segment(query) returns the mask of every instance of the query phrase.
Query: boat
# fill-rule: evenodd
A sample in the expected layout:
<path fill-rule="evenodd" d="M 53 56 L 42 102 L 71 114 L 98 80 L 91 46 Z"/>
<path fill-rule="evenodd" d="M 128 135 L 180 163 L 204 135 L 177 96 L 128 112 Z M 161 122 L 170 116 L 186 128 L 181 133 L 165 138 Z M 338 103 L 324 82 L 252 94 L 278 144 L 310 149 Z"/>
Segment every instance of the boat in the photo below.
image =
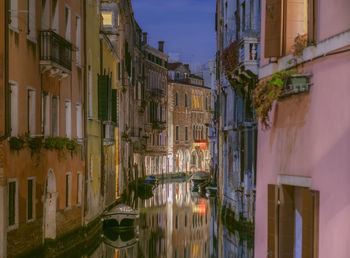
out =
<path fill-rule="evenodd" d="M 209 180 L 210 176 L 208 172 L 202 171 L 197 171 L 199 172 L 195 172 L 191 177 L 191 180 L 193 185 L 195 184 L 199 184 L 204 182 L 205 181 Z"/>
<path fill-rule="evenodd" d="M 145 180 L 144 178 L 144 182 L 145 184 L 149 184 L 156 185 L 157 183 L 157 178 L 155 176 L 151 175 L 152 176 L 146 176 Z"/>
<path fill-rule="evenodd" d="M 205 187 L 206 191 L 206 195 L 208 198 L 211 197 L 216 197 L 217 191 L 217 187 L 213 186 L 209 186 L 209 185 Z"/>
<path fill-rule="evenodd" d="M 135 227 L 134 222 L 134 221 L 139 218 L 139 213 L 138 211 L 133 209 L 129 206 L 125 204 L 118 204 L 118 205 L 103 214 L 102 218 L 103 226 L 104 228 L 115 227 L 119 228 L 120 230 L 124 230 Z"/>
<path fill-rule="evenodd" d="M 109 228 L 104 230 L 102 235 L 101 236 L 105 244 L 119 250 L 127 249 L 131 247 L 136 245 L 139 240 L 139 233 L 138 228 L 136 228 L 123 232 L 118 231 L 113 228 Z"/>

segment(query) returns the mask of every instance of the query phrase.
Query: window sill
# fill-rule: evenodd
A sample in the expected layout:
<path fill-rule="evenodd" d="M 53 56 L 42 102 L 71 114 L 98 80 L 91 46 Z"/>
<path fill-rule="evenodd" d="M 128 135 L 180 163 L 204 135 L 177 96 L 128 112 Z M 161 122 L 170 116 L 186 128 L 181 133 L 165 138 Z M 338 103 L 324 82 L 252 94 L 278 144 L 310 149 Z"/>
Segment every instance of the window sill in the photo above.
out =
<path fill-rule="evenodd" d="M 37 44 L 37 40 L 36 40 L 35 36 L 27 35 L 27 40 L 35 44 Z"/>
<path fill-rule="evenodd" d="M 13 26 L 14 25 L 9 25 L 9 29 L 13 31 L 14 32 L 19 34 L 19 29 L 18 28 Z"/>
<path fill-rule="evenodd" d="M 35 218 L 33 218 L 31 219 L 26 221 L 26 223 L 30 223 L 35 221 Z"/>
<path fill-rule="evenodd" d="M 73 207 L 69 206 L 65 208 L 64 211 L 69 211 L 73 209 L 71 208 Z"/>
<path fill-rule="evenodd" d="M 15 230 L 19 228 L 19 224 L 17 222 L 16 224 L 9 226 L 8 227 L 8 231 L 7 229 L 8 232 L 11 231 Z"/>

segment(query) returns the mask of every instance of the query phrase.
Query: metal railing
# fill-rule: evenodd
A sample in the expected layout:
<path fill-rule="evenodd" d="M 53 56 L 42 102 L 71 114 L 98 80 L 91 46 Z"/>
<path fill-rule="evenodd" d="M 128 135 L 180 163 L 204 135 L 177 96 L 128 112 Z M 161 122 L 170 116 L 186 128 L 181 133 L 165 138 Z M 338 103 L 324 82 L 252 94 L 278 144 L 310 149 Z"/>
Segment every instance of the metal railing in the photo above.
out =
<path fill-rule="evenodd" d="M 151 93 L 156 96 L 165 96 L 165 90 L 158 88 L 151 88 Z"/>
<path fill-rule="evenodd" d="M 40 61 L 51 61 L 57 64 L 70 71 L 71 71 L 72 61 L 72 44 L 68 41 L 62 37 L 51 30 L 45 31 L 40 31 Z"/>

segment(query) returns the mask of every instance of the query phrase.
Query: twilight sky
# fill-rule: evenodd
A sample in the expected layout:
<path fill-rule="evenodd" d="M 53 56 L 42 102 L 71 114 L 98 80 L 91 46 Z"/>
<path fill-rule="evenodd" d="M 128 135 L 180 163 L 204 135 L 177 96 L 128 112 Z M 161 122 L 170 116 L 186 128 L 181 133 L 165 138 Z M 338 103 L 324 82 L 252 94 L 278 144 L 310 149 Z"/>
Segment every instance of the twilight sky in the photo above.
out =
<path fill-rule="evenodd" d="M 190 63 L 194 66 L 205 63 L 210 59 L 214 59 L 216 46 L 215 39 L 215 0 L 132 0 L 132 4 L 135 17 L 144 32 L 148 32 L 148 41 L 152 46 L 157 48 L 159 40 L 165 40 L 165 52 L 174 58 L 178 57 L 181 62 Z"/>

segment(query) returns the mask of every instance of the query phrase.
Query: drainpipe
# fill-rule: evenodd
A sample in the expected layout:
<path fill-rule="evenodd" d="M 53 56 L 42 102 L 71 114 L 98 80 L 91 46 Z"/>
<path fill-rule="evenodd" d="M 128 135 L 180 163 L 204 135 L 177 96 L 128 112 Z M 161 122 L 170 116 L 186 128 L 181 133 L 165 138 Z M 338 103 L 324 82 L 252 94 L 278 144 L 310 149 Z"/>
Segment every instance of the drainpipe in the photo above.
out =
<path fill-rule="evenodd" d="M 4 122 L 5 126 L 4 135 L 0 136 L 0 145 L 3 140 L 7 139 L 10 135 L 10 128 L 9 117 L 10 113 L 9 98 L 8 80 L 9 76 L 9 61 L 8 57 L 9 47 L 8 32 L 9 10 L 9 5 L 8 0 L 2 1 L 4 14 L 3 19 L 4 19 L 5 53 L 4 82 L 5 82 L 4 86 L 5 90 L 4 94 L 5 96 L 5 117 Z M 7 257 L 7 209 L 6 205 L 7 201 L 7 180 L 4 170 L 3 165 L 0 160 L 0 257 Z M 4 150 L 0 146 L 0 152 Z"/>

